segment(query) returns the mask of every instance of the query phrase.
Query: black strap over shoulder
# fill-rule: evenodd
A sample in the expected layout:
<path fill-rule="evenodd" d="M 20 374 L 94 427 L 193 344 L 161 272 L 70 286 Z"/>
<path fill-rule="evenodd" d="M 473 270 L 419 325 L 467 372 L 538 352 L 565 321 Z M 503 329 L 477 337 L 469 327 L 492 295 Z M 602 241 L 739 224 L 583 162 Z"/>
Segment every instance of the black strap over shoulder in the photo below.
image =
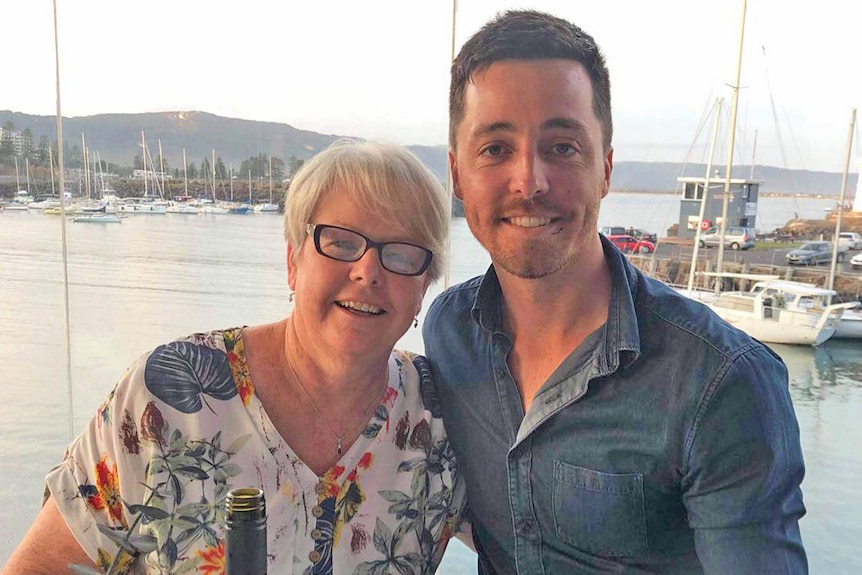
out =
<path fill-rule="evenodd" d="M 434 417 L 441 418 L 441 409 L 436 387 L 434 381 L 430 363 L 424 356 L 411 354 L 412 358 L 412 362 L 418 372 L 420 380 L 420 393 L 425 407 Z"/>

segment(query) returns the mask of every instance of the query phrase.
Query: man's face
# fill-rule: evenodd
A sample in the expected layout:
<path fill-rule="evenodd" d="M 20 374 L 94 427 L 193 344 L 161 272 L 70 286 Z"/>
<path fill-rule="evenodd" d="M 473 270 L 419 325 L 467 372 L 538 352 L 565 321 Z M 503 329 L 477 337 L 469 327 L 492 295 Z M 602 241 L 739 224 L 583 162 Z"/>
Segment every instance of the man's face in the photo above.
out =
<path fill-rule="evenodd" d="M 597 236 L 597 220 L 601 199 L 608 193 L 612 163 L 612 150 L 603 153 L 601 124 L 594 114 L 591 81 L 582 65 L 572 60 L 502 60 L 475 74 L 465 93 L 464 117 L 456 133 L 456 149 L 449 154 L 455 193 L 464 202 L 465 214 L 471 231 L 490 254 L 495 264 L 513 275 L 524 278 L 539 278 L 555 273 L 577 259 L 587 249 L 601 249 Z"/>

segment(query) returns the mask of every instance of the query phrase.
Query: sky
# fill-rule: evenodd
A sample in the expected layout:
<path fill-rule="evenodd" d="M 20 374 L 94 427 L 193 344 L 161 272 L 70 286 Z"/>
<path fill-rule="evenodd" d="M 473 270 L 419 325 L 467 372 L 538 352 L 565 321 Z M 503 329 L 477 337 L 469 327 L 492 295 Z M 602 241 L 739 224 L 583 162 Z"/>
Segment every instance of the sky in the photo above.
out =
<path fill-rule="evenodd" d="M 410 144 L 443 145 L 447 139 L 448 74 L 453 41 L 453 3 L 449 0 L 280 1 L 264 0 L 149 0 L 142 2 L 109 0 L 57 1 L 62 111 L 64 116 L 194 110 L 243 119 L 287 123 L 301 129 Z M 707 163 L 716 99 L 724 98 L 714 165 L 726 164 L 731 103 L 739 53 L 743 0 L 535 0 L 530 3 L 483 0 L 459 0 L 454 21 L 455 50 L 499 10 L 532 7 L 572 20 L 593 36 L 605 53 L 611 74 L 615 161 L 629 160 Z M 843 0 L 748 0 L 745 22 L 734 165 L 756 163 L 789 168 L 841 172 L 844 168 L 852 108 L 862 106 L 862 3 Z M 56 113 L 53 13 L 51 0 L 4 0 L 0 5 L 0 49 L 3 55 L 0 108 L 42 116 Z M 854 146 L 851 173 L 862 153 Z"/>

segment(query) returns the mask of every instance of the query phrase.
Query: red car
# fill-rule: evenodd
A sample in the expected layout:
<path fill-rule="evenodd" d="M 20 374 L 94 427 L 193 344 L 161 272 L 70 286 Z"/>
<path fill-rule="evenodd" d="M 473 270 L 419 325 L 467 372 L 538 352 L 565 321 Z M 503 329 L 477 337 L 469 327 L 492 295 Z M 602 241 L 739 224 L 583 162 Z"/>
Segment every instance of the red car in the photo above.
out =
<path fill-rule="evenodd" d="M 611 235 L 607 238 L 618 247 L 622 252 L 627 254 L 632 253 L 647 254 L 655 251 L 655 244 L 649 241 L 643 240 L 639 240 L 632 236 L 628 235 Z"/>

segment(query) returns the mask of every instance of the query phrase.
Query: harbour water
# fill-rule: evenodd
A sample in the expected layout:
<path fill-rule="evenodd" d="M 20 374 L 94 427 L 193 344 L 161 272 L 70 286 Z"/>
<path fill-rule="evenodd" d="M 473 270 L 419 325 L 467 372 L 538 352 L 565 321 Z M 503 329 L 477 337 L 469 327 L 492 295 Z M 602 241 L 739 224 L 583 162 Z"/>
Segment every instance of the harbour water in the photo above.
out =
<path fill-rule="evenodd" d="M 0 491 L 0 563 L 2 567 L 39 508 L 45 473 L 60 459 L 71 433 L 78 433 L 131 361 L 152 347 L 193 331 L 274 321 L 289 314 L 281 218 L 267 215 L 231 216 L 170 215 L 129 217 L 120 225 L 67 224 L 72 390 L 67 390 L 64 329 L 64 298 L 59 219 L 34 212 L 0 212 Z M 862 474 L 862 452 L 854 439 L 862 436 L 862 347 L 857 343 L 828 342 L 819 349 L 774 346 L 789 367 L 792 394 L 801 429 L 807 472 L 803 486 L 808 513 L 801 525 L 813 574 L 862 573 L 862 561 L 856 549 L 862 537 L 862 501 L 858 488 Z M 678 214 L 678 197 L 663 195 L 611 194 L 603 203 L 600 225 L 622 225 L 647 229 L 662 235 Z M 483 272 L 490 260 L 471 236 L 463 219 L 453 221 L 450 282 L 455 283 Z M 795 215 L 819 219 L 831 201 L 789 198 L 761 198 L 758 229 L 771 231 Z M 457 542 L 451 546 L 440 572 L 447 574 L 476 573 L 475 558 Z M 420 330 L 411 328 L 398 347 L 422 351 Z M 442 287 L 438 284 L 430 289 L 426 306 Z"/>

